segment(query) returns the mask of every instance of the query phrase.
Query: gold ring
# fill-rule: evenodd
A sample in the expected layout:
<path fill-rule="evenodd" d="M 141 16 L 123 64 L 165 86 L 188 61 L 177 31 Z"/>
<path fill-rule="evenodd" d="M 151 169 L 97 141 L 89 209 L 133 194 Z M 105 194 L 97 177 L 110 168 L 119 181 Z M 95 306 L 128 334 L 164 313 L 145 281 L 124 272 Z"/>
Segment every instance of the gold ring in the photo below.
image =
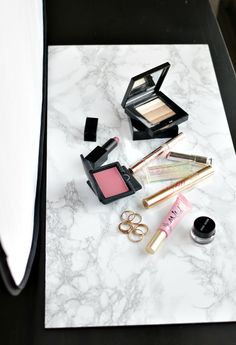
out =
<path fill-rule="evenodd" d="M 136 231 L 136 229 L 141 231 L 145 236 L 149 230 L 148 226 L 146 224 L 140 223 L 142 224 L 137 224 L 137 226 L 132 228 L 134 228 L 135 229 L 132 231 Z M 143 229 L 141 229 L 142 227 Z M 142 230 L 144 229 L 144 231 Z"/>
<path fill-rule="evenodd" d="M 143 231 L 137 228 L 133 228 L 133 230 L 128 233 L 128 237 L 131 242 L 138 242 L 142 241 L 143 237 L 144 237 L 144 233 L 142 232 Z M 136 236 L 137 239 L 134 238 L 136 237 L 131 238 L 133 237 L 130 236 Z"/>
<path fill-rule="evenodd" d="M 129 210 L 124 210 L 126 211 L 123 211 L 120 218 L 122 219 L 120 220 L 128 220 L 132 221 L 133 220 L 135 216 L 134 215 L 135 213 L 133 211 Z M 132 217 L 133 216 L 133 219 Z"/>
<path fill-rule="evenodd" d="M 128 220 L 132 221 L 134 223 L 140 223 L 142 220 L 142 218 L 140 214 L 134 212 L 132 216 L 133 216 L 131 220 L 129 215 L 128 218 Z"/>
<path fill-rule="evenodd" d="M 132 224 L 131 223 L 131 222 L 126 220 L 126 221 L 121 222 L 118 226 L 118 228 L 122 233 L 127 234 L 131 232 L 133 228 Z"/>
<path fill-rule="evenodd" d="M 126 210 L 124 211 L 123 211 L 120 217 L 122 221 L 118 226 L 119 231 L 123 233 L 128 235 L 129 240 L 132 242 L 140 242 L 147 233 L 149 229 L 147 225 L 142 223 L 141 224 L 142 218 L 140 214 L 130 210 Z"/>

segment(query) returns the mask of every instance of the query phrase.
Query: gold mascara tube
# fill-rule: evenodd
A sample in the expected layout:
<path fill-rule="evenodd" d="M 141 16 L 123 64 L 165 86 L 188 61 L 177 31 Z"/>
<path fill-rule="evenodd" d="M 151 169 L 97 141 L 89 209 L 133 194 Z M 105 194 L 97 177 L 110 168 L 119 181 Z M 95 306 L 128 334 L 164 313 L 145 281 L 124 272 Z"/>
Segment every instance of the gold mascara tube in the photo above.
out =
<path fill-rule="evenodd" d="M 173 184 L 165 188 L 150 196 L 143 199 L 143 204 L 145 208 L 149 208 L 153 206 L 157 205 L 166 200 L 174 196 L 180 192 L 184 190 L 188 189 L 210 176 L 214 173 L 212 166 L 208 165 L 207 165 L 198 171 L 181 180 L 180 180 Z"/>
<path fill-rule="evenodd" d="M 212 158 L 205 157 L 203 156 L 195 155 L 191 155 L 182 153 L 174 152 L 168 152 L 166 156 L 164 157 L 170 160 L 177 161 L 187 161 L 205 164 L 212 165 Z"/>

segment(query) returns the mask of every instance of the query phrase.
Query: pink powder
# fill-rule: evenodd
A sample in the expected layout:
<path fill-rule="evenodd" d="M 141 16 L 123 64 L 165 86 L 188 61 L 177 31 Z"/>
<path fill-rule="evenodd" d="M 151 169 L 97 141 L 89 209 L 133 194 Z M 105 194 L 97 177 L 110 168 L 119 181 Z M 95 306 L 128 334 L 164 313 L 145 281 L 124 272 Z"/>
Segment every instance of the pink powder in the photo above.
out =
<path fill-rule="evenodd" d="M 106 198 L 120 194 L 129 191 L 129 188 L 128 188 L 119 171 L 116 167 L 114 167 L 93 173 L 93 175 L 101 190 L 105 198 Z"/>

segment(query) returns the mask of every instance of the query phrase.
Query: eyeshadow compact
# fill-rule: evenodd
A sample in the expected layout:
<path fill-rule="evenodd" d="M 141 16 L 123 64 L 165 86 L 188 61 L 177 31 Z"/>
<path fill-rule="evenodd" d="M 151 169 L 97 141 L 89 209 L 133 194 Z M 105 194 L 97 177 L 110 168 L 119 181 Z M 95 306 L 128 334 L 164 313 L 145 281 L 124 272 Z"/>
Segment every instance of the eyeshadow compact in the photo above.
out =
<path fill-rule="evenodd" d="M 97 196 L 100 201 L 104 204 L 108 204 L 114 201 L 119 199 L 133 194 L 142 188 L 140 184 L 134 177 L 130 171 L 124 166 L 121 166 L 119 162 L 115 162 L 101 166 L 104 162 L 104 158 L 101 161 L 101 154 L 103 158 L 105 153 L 99 148 L 112 148 L 108 150 L 109 152 L 117 146 L 113 143 L 119 138 L 113 138 L 109 139 L 107 143 L 97 149 L 97 147 L 85 157 L 82 155 L 80 155 L 82 160 L 83 165 L 86 175 L 88 179 L 87 183 L 92 190 Z"/>
<path fill-rule="evenodd" d="M 169 98 L 165 94 L 160 91 L 161 86 L 170 67 L 170 63 L 165 63 L 147 71 L 132 78 L 131 79 L 124 97 L 121 103 L 126 113 L 132 120 L 132 126 L 140 131 L 142 130 L 147 133 L 148 138 L 156 138 L 162 131 L 162 135 L 167 130 L 187 120 L 189 115 Z"/>

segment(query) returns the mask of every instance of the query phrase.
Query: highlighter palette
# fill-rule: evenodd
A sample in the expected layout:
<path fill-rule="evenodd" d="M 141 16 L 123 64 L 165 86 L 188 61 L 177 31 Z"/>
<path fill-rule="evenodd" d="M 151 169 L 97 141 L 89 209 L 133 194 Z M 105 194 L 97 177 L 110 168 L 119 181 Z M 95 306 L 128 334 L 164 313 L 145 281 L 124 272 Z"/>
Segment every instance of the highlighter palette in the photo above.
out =
<path fill-rule="evenodd" d="M 163 93 L 160 90 L 162 84 L 171 65 L 167 62 L 140 74 L 132 78 L 131 79 L 121 104 L 125 110 L 126 114 L 133 119 L 134 119 L 143 126 L 148 134 L 153 137 L 161 131 L 166 130 L 183 122 L 188 119 L 188 114 L 181 108 Z"/>

